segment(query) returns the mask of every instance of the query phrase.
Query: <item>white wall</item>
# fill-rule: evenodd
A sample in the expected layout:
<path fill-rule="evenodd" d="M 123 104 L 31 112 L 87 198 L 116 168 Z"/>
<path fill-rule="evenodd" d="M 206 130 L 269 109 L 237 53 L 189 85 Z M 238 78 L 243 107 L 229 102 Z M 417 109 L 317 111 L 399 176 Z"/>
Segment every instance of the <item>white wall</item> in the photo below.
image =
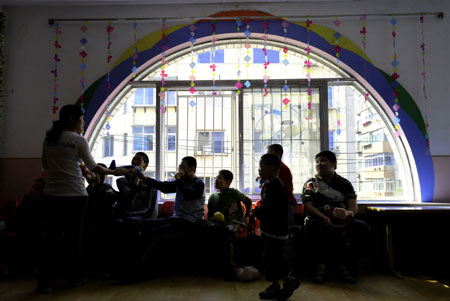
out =
<path fill-rule="evenodd" d="M 45 132 L 51 126 L 51 116 L 53 80 L 50 71 L 53 67 L 53 52 L 54 28 L 47 24 L 48 18 L 83 18 L 178 17 L 193 16 L 202 17 L 226 10 L 261 10 L 277 16 L 294 15 L 329 15 L 432 12 L 443 11 L 445 15 L 443 21 L 431 15 L 425 18 L 425 34 L 428 100 L 427 111 L 430 122 L 429 132 L 432 156 L 450 156 L 450 117 L 449 85 L 450 79 L 450 60 L 446 57 L 450 46 L 448 35 L 450 27 L 450 1 L 424 0 L 403 1 L 395 0 L 364 0 L 354 2 L 313 2 L 281 4 L 272 3 L 256 4 L 188 5 L 164 6 L 106 6 L 72 7 L 4 7 L 7 19 L 6 57 L 5 76 L 6 81 L 3 128 L 0 155 L 1 159 L 24 158 L 38 158 L 41 154 L 41 145 Z M 425 114 L 425 105 L 422 94 L 421 57 L 418 47 L 420 43 L 420 29 L 418 17 L 399 17 L 396 28 L 400 81 L 416 101 L 423 114 Z M 81 22 L 63 22 L 61 26 L 61 62 L 59 66 L 59 78 L 61 86 L 58 92 L 60 100 L 59 106 L 75 102 L 80 94 L 80 52 Z M 367 24 L 367 55 L 377 67 L 388 73 L 392 73 L 391 56 L 393 52 L 390 17 L 369 17 Z M 106 73 L 106 22 L 88 23 L 87 68 L 85 77 L 87 86 Z M 133 31 L 131 22 L 115 22 L 112 37 L 112 54 L 115 61 L 133 42 Z M 359 46 L 361 39 L 359 18 L 343 18 L 339 31 Z M 138 33 L 140 37 L 161 27 L 161 22 L 146 22 L 138 24 Z M 312 18 L 312 22 L 333 28 L 332 18 Z M 169 21 L 167 25 L 188 24 L 188 20 Z"/>

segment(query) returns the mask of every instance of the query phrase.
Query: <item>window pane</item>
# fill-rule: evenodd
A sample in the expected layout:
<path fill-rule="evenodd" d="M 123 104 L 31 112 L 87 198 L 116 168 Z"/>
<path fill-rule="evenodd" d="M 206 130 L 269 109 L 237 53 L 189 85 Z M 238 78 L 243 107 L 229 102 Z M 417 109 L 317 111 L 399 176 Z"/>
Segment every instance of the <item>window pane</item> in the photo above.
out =
<path fill-rule="evenodd" d="M 198 63 L 210 63 L 211 61 L 211 53 L 209 52 L 206 52 L 198 54 Z"/>
<path fill-rule="evenodd" d="M 258 175 L 259 159 L 266 151 L 266 147 L 274 143 L 282 144 L 284 150 L 283 161 L 290 169 L 293 175 L 295 193 L 301 193 L 303 182 L 315 174 L 314 155 L 320 151 L 320 128 L 318 104 L 319 100 L 319 94 L 317 89 L 313 89 L 311 111 L 308 110 L 308 100 L 307 89 L 293 88 L 289 90 L 290 103 L 288 107 L 282 103 L 283 95 L 280 89 L 271 88 L 269 95 L 265 96 L 263 89 L 244 89 L 243 133 L 244 147 L 244 181 L 243 190 L 252 194 L 260 193 L 259 184 L 254 181 Z M 311 116 L 311 120 L 307 120 L 306 116 Z"/>
<path fill-rule="evenodd" d="M 153 105 L 153 90 L 155 89 L 151 88 L 145 88 L 145 104 L 148 105 Z"/>
<path fill-rule="evenodd" d="M 114 138 L 111 134 L 110 136 L 106 136 L 104 139 L 104 157 L 109 157 L 114 156 Z"/>
<path fill-rule="evenodd" d="M 337 172 L 349 180 L 353 185 L 360 200 L 381 199 L 387 199 L 398 200 L 407 199 L 412 192 L 406 190 L 402 182 L 408 179 L 405 167 L 394 163 L 403 161 L 399 159 L 402 155 L 396 144 L 398 140 L 394 137 L 390 121 L 380 114 L 381 110 L 373 105 L 370 100 L 365 100 L 364 95 L 352 86 L 330 86 L 333 90 L 333 94 L 337 105 L 328 109 L 329 120 L 329 130 L 334 132 L 334 143 L 337 156 L 338 166 Z M 386 190 L 386 183 L 389 183 L 389 190 Z"/>
<path fill-rule="evenodd" d="M 259 48 L 253 48 L 253 62 L 257 64 L 264 64 L 265 62 L 265 55 L 263 49 Z M 271 50 L 267 50 L 267 61 L 271 64 L 278 64 L 279 62 L 279 52 L 277 51 Z"/>
<path fill-rule="evenodd" d="M 140 88 L 136 90 L 135 95 L 135 104 L 138 105 L 143 105 L 144 103 L 144 92 L 142 88 Z"/>
<path fill-rule="evenodd" d="M 176 105 L 176 91 L 168 91 L 167 94 L 167 105 L 173 106 Z"/>
<path fill-rule="evenodd" d="M 214 153 L 224 153 L 224 133 L 222 132 L 214 132 Z"/>

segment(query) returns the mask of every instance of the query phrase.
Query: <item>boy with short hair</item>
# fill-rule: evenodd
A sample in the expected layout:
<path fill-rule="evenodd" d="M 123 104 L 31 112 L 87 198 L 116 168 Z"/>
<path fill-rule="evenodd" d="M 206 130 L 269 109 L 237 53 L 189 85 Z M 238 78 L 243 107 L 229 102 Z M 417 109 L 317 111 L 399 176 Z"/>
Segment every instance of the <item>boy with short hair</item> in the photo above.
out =
<path fill-rule="evenodd" d="M 194 157 L 188 156 L 183 158 L 178 167 L 178 171 L 175 175 L 175 181 L 161 181 L 148 177 L 141 173 L 138 176 L 142 182 L 150 187 L 155 188 L 165 193 L 176 193 L 173 216 L 165 218 L 152 218 L 132 217 L 125 220 L 123 241 L 128 244 L 128 252 L 133 254 L 128 254 L 128 262 L 125 262 L 127 271 L 122 275 L 124 282 L 135 282 L 139 281 L 139 273 L 137 273 L 141 265 L 151 253 L 154 247 L 161 238 L 168 237 L 185 233 L 194 227 L 196 222 L 204 219 L 204 211 L 205 197 L 204 190 L 205 186 L 203 181 L 196 176 L 197 161 Z M 129 245 L 137 242 L 137 245 L 130 248 Z"/>
<path fill-rule="evenodd" d="M 252 203 L 251 199 L 236 189 L 230 188 L 233 178 L 233 173 L 228 170 L 220 170 L 215 181 L 215 186 L 218 191 L 210 195 L 208 202 L 208 220 L 214 220 L 214 215 L 219 212 L 224 216 L 223 224 L 229 225 L 231 230 L 235 231 L 240 227 L 235 224 L 248 224 L 248 220 L 250 215 Z M 241 202 L 245 205 L 245 217 L 242 209 Z"/>
<path fill-rule="evenodd" d="M 216 244 L 220 246 L 220 251 L 215 255 L 223 256 L 220 263 L 223 264 L 224 276 L 225 280 L 232 280 L 236 278 L 235 270 L 233 238 L 239 234 L 240 229 L 246 229 L 243 226 L 248 224 L 252 203 L 251 199 L 236 189 L 230 188 L 233 178 L 233 173 L 228 170 L 220 170 L 215 181 L 215 187 L 218 191 L 210 195 L 208 202 L 208 220 L 206 237 L 214 245 Z M 241 203 L 245 204 L 245 217 L 243 208 Z"/>
<path fill-rule="evenodd" d="M 147 218 L 157 218 L 158 212 L 158 208 L 155 193 L 152 187 L 144 183 L 138 175 L 127 175 L 116 180 L 121 197 L 119 204 L 118 210 L 123 217 L 130 216 L 141 216 Z M 132 159 L 131 165 L 139 168 L 142 174 L 145 171 L 149 163 L 149 157 L 143 152 L 137 152 Z"/>
<path fill-rule="evenodd" d="M 265 290 L 258 294 L 261 299 L 288 299 L 300 285 L 299 280 L 293 277 L 287 277 L 288 270 L 282 256 L 282 251 L 284 242 L 288 237 L 288 201 L 285 189 L 283 184 L 277 175 L 280 167 L 280 160 L 275 154 L 266 154 L 261 157 L 259 164 L 259 175 L 264 182 L 261 193 L 261 206 L 254 208 L 254 215 L 261 220 L 260 226 L 263 243 L 263 262 L 266 280 L 273 283 Z M 283 288 L 281 288 L 279 281 L 284 278 Z"/>

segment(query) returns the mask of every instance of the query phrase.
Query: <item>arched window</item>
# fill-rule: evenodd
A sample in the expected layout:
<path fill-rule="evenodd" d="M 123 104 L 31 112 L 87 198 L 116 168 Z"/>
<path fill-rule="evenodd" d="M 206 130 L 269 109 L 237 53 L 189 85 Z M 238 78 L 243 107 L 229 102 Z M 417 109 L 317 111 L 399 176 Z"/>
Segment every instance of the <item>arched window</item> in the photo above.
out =
<path fill-rule="evenodd" d="M 304 65 L 306 54 L 304 50 L 293 46 L 289 46 L 289 64 L 283 64 L 283 44 L 275 41 L 268 43 L 268 94 L 264 97 L 263 65 L 265 58 L 262 41 L 250 40 L 252 51 L 247 59 L 246 40 L 231 39 L 215 43 L 214 50 L 211 43 L 200 44 L 191 49 L 182 50 L 169 57 L 166 67 L 166 112 L 160 110 L 161 65 L 157 63 L 149 67 L 123 88 L 111 102 L 111 128 L 107 137 L 103 121 L 97 122 L 90 137 L 95 160 L 109 164 L 112 148 L 118 165 L 129 164 L 135 152 L 144 151 L 150 156 L 150 163 L 145 173 L 163 180 L 173 178 L 179 163 L 184 156 L 194 156 L 198 159 L 197 176 L 205 180 L 207 194 L 214 192 L 214 179 L 220 169 L 230 169 L 234 174 L 233 186 L 250 195 L 259 195 L 260 189 L 256 181 L 259 159 L 269 144 L 278 143 L 284 147 L 283 161 L 289 166 L 293 175 L 295 194 L 300 194 L 305 180 L 315 174 L 314 156 L 322 149 L 331 149 L 338 157 L 337 172 L 352 182 L 360 200 L 414 200 L 413 174 L 406 151 L 400 140 L 393 137 L 394 129 L 392 123 L 383 110 L 372 97 L 365 99 L 366 90 L 358 81 L 338 68 L 334 63 L 313 54 L 311 58 L 311 107 L 308 106 L 308 82 L 306 78 L 307 71 Z M 197 91 L 193 96 L 190 91 L 191 62 L 195 63 L 195 87 Z M 248 80 L 251 85 L 238 91 L 235 86 L 239 64 L 241 84 Z M 212 87 L 211 63 L 216 65 L 215 88 Z M 289 104 L 282 103 L 285 98 L 289 99 Z"/>

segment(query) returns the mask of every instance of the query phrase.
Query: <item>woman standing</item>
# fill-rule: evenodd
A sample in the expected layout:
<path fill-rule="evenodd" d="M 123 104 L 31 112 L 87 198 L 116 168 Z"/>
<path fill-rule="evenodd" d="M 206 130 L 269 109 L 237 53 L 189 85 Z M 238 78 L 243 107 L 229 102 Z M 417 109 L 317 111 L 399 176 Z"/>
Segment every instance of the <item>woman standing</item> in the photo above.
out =
<path fill-rule="evenodd" d="M 47 132 L 43 145 L 42 165 L 48 172 L 44 194 L 46 210 L 46 237 L 39 270 L 39 281 L 36 293 L 50 293 L 52 290 L 54 266 L 57 258 L 63 258 L 68 279 L 68 286 L 75 287 L 85 284 L 87 280 L 82 277 L 80 269 L 81 246 L 83 222 L 88 200 L 88 196 L 85 186 L 85 181 L 82 175 L 81 165 L 83 161 L 89 170 L 99 173 L 120 176 L 127 172 L 123 169 L 110 170 L 97 164 L 90 153 L 87 140 L 81 135 L 84 126 L 83 113 L 82 109 L 75 105 L 66 105 L 59 112 L 60 119 L 54 123 L 51 129 Z M 62 247 L 62 239 L 64 239 L 64 250 Z"/>

